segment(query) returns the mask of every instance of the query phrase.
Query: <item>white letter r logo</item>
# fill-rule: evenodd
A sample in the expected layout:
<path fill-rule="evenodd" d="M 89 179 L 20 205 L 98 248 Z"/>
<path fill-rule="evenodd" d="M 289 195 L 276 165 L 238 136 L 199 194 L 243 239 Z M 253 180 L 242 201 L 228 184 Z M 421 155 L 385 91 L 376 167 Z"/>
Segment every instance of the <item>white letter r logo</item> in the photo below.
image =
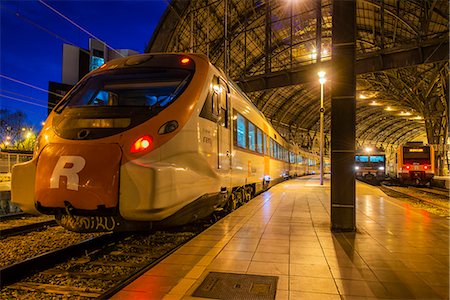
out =
<path fill-rule="evenodd" d="M 59 180 L 61 176 L 65 176 L 67 179 L 67 189 L 72 190 L 78 190 L 79 182 L 79 178 L 78 174 L 84 167 L 86 163 L 85 159 L 80 156 L 61 156 L 58 161 L 53 171 L 50 181 L 50 188 L 59 188 Z M 67 164 L 71 164 L 72 166 L 66 167 Z"/>

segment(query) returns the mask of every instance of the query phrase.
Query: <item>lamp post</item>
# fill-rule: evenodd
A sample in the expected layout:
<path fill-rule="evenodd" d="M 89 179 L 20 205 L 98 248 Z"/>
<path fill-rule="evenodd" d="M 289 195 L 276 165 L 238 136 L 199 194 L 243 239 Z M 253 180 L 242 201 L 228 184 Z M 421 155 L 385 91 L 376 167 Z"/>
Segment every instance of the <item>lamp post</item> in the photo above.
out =
<path fill-rule="evenodd" d="M 321 92 L 320 113 L 320 185 L 323 185 L 324 165 L 324 161 L 323 157 L 324 153 L 324 87 L 323 89 L 325 81 L 326 83 L 326 77 L 325 79 L 326 72 L 322 71 L 318 72 L 318 73 Z"/>

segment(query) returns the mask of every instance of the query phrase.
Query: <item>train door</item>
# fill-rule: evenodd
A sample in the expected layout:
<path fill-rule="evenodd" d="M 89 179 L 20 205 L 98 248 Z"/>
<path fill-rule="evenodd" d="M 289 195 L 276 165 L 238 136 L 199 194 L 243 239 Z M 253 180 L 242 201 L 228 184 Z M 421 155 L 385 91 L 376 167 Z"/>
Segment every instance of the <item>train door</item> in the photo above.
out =
<path fill-rule="evenodd" d="M 217 145 L 218 147 L 217 151 L 218 155 L 218 168 L 221 173 L 227 173 L 223 175 L 226 175 L 230 172 L 231 162 L 231 155 L 230 140 L 231 142 L 230 127 L 231 123 L 230 120 L 229 107 L 230 97 L 229 90 L 227 85 L 223 80 L 219 80 L 218 84 L 218 88 L 215 88 L 215 96 L 218 100 L 214 101 L 217 106 L 219 112 L 219 116 L 217 124 L 217 137 L 218 141 Z"/>

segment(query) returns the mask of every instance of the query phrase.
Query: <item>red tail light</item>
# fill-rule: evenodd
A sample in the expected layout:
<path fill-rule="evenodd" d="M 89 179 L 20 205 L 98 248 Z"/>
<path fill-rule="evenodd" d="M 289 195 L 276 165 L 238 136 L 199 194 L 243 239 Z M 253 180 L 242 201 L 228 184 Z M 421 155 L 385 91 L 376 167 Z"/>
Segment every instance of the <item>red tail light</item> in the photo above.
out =
<path fill-rule="evenodd" d="M 428 166 L 426 165 L 424 165 L 423 168 L 424 170 L 428 170 Z"/>
<path fill-rule="evenodd" d="M 405 168 L 408 170 L 410 170 L 410 166 L 408 165 L 407 164 Z"/>
<path fill-rule="evenodd" d="M 135 141 L 130 150 L 131 153 L 136 153 L 144 151 L 148 149 L 152 143 L 152 138 L 149 136 L 144 136 Z"/>

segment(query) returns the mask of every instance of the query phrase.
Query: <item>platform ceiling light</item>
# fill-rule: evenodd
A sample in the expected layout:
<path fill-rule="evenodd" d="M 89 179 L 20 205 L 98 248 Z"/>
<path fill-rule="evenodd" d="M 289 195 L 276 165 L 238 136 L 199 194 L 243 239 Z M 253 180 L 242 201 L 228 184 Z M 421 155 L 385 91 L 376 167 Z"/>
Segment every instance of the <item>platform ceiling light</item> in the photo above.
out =
<path fill-rule="evenodd" d="M 360 94 L 359 98 L 362 99 L 367 99 L 367 96 L 363 95 L 365 94 Z"/>
<path fill-rule="evenodd" d="M 324 84 L 326 81 L 326 77 L 325 79 L 326 73 L 325 71 L 320 71 L 316 74 L 319 76 L 319 82 L 320 84 Z"/>
<path fill-rule="evenodd" d="M 372 106 L 381 106 L 382 104 L 374 100 L 370 102 L 369 105 Z"/>
<path fill-rule="evenodd" d="M 387 111 L 393 111 L 394 109 L 392 107 L 388 106 L 388 107 L 384 109 Z"/>
<path fill-rule="evenodd" d="M 365 151 L 369 153 L 373 151 L 373 148 L 369 147 L 367 147 L 366 146 Z"/>

